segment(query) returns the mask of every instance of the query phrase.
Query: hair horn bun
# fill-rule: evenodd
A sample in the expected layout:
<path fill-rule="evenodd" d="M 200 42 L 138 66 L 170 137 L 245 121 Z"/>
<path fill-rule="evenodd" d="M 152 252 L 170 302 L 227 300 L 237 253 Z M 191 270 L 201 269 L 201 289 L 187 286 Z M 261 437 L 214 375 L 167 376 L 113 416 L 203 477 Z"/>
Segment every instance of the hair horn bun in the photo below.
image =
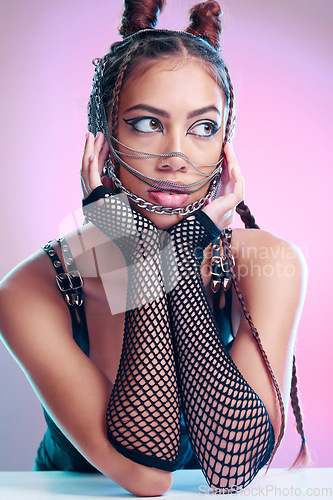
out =
<path fill-rule="evenodd" d="M 222 30 L 221 19 L 222 11 L 218 2 L 214 0 L 208 0 L 208 1 L 197 4 L 190 9 L 189 13 L 190 25 L 185 31 L 196 36 L 199 36 L 207 41 L 211 45 L 218 50 L 220 47 L 220 37 Z"/>
<path fill-rule="evenodd" d="M 124 0 L 124 11 L 122 17 L 120 26 L 118 30 L 119 34 L 124 37 L 143 29 L 151 29 L 155 27 L 158 17 L 164 6 L 166 0 Z"/>

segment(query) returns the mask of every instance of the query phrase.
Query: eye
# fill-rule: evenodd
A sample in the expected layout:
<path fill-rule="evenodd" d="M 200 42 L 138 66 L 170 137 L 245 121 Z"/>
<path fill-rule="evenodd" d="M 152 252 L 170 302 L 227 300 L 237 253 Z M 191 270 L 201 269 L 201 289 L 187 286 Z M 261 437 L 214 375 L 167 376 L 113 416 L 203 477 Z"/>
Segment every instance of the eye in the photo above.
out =
<path fill-rule="evenodd" d="M 220 127 L 215 121 L 210 121 L 205 120 L 207 121 L 198 121 L 196 122 L 188 129 L 187 134 L 202 137 L 211 137 L 217 133 L 219 131 Z"/>
<path fill-rule="evenodd" d="M 163 127 L 159 120 L 156 119 L 151 117 L 136 117 L 138 118 L 128 119 L 124 119 L 125 123 L 129 124 L 132 128 L 134 130 L 138 132 L 144 133 L 163 132 Z"/>

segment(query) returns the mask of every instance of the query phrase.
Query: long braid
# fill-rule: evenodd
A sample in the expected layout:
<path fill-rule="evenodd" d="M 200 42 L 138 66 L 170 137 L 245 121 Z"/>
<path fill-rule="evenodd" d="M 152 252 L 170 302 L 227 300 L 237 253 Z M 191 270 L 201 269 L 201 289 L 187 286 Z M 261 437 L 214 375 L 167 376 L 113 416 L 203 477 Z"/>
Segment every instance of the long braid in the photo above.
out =
<path fill-rule="evenodd" d="M 308 464 L 310 457 L 306 443 L 305 435 L 304 431 L 302 415 L 300 405 L 298 394 L 297 381 L 297 372 L 296 365 L 295 356 L 293 356 L 292 381 L 290 394 L 291 400 L 291 404 L 296 421 L 296 429 L 300 436 L 302 441 L 300 450 L 296 459 L 293 464 L 291 468 L 298 467 L 302 467 Z"/>
<path fill-rule="evenodd" d="M 122 88 L 124 76 L 127 68 L 132 58 L 134 53 L 137 49 L 137 46 L 135 45 L 130 48 L 125 56 L 122 64 L 115 84 L 112 101 L 110 109 L 111 121 L 112 131 L 112 135 L 117 138 L 118 124 L 119 116 L 118 118 L 119 112 L 119 107 L 120 93 Z"/>
<path fill-rule="evenodd" d="M 284 434 L 285 422 L 285 412 L 281 392 L 277 381 L 261 342 L 259 334 L 255 327 L 250 314 L 246 306 L 244 298 L 238 285 L 237 280 L 233 266 L 231 249 L 225 237 L 222 237 L 222 242 L 225 254 L 228 258 L 230 269 L 230 273 L 237 297 L 241 305 L 245 317 L 250 327 L 252 335 L 257 343 L 273 385 L 278 399 L 281 418 L 281 424 L 279 434 L 271 457 L 268 464 L 267 468 L 269 467 L 282 440 Z M 291 468 L 304 466 L 310 461 L 310 457 L 306 443 L 301 410 L 298 394 L 297 383 L 297 375 L 295 358 L 294 354 L 293 361 L 291 388 L 290 394 L 292 407 L 296 422 L 296 428 L 302 440 L 301 447 L 297 456 Z M 242 201 L 241 203 L 245 206 L 240 208 L 247 214 L 244 217 L 248 222 L 247 228 L 253 228 L 260 229 L 247 206 Z M 243 223 L 244 221 L 242 216 Z"/>
<path fill-rule="evenodd" d="M 222 152 L 227 142 L 231 139 L 233 131 L 233 127 L 232 127 L 234 119 L 234 97 L 235 99 L 233 87 L 229 71 L 227 67 L 226 66 L 224 67 L 229 89 L 229 110 L 224 137 L 224 139 L 222 147 Z"/>
<path fill-rule="evenodd" d="M 301 438 L 301 447 L 297 456 L 291 468 L 305 466 L 310 460 L 309 452 L 306 444 L 301 409 L 298 395 L 297 382 L 297 377 L 295 356 L 293 356 L 292 378 L 290 395 L 292 408 L 296 422 L 296 428 Z M 239 214 L 246 228 L 257 229 L 261 228 L 256 224 L 255 219 L 247 205 L 242 201 L 236 208 L 237 213 Z M 246 318 L 250 326 L 252 334 L 258 343 L 259 339 L 258 332 L 252 328 L 253 324 L 250 315 L 247 310 L 244 300 L 236 280 L 233 277 L 233 281 L 237 296 L 242 306 Z M 269 463 L 270 464 L 279 444 L 280 444 L 283 435 L 283 431 L 281 438 L 276 445 Z M 265 357 L 263 356 L 267 368 L 268 368 Z M 280 404 L 280 399 L 278 395 L 279 402 Z"/>
<path fill-rule="evenodd" d="M 251 212 L 249 208 L 244 202 L 245 201 L 242 201 L 237 205 L 236 210 L 237 212 L 240 216 L 246 228 L 256 229 L 260 229 L 260 227 L 256 224 L 255 219 Z"/>

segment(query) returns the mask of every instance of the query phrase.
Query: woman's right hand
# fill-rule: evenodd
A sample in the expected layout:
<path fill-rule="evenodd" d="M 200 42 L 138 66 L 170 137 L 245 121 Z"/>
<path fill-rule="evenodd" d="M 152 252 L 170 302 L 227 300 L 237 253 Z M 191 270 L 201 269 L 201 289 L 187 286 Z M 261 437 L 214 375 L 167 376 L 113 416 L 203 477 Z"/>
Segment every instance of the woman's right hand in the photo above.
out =
<path fill-rule="evenodd" d="M 86 138 L 82 162 L 82 166 L 80 175 L 81 177 L 81 186 L 84 198 L 87 198 L 90 193 L 97 187 L 102 184 L 111 189 L 111 179 L 102 176 L 103 167 L 109 151 L 109 146 L 102 132 L 97 132 L 96 139 L 91 132 L 88 132 Z"/>
<path fill-rule="evenodd" d="M 244 199 L 244 180 L 241 174 L 231 143 L 227 143 L 224 150 L 225 156 L 223 163 L 222 182 L 222 187 L 217 198 L 203 208 L 203 212 L 205 212 L 218 227 L 222 230 L 229 226 L 233 220 L 237 205 Z"/>

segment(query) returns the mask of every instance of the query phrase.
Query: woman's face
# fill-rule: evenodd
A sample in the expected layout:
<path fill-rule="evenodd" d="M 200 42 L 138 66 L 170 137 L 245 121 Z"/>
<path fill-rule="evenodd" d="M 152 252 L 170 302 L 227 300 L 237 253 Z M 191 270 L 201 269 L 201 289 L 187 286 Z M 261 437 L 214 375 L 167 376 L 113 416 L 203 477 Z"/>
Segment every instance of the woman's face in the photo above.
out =
<path fill-rule="evenodd" d="M 161 61 L 138 66 L 131 74 L 121 91 L 119 105 L 119 119 L 118 140 L 132 149 L 157 154 L 161 154 L 173 151 L 181 152 L 189 158 L 200 171 L 210 174 L 216 167 L 200 167 L 195 164 L 213 164 L 219 161 L 223 139 L 224 127 L 224 98 L 220 88 L 204 67 L 196 59 L 170 58 Z M 141 159 L 123 157 L 132 167 L 150 177 L 187 185 L 201 180 L 205 178 L 197 172 L 181 157 L 172 157 Z M 194 193 L 179 194 L 155 189 L 137 178 L 120 165 L 119 177 L 125 187 L 141 198 L 154 204 L 173 208 L 184 207 L 206 195 L 209 184 Z M 162 229 L 167 229 L 180 220 L 181 216 L 174 214 L 170 215 L 151 213 L 136 205 L 132 205 Z M 120 146 L 118 150 L 128 153 L 132 153 Z"/>

